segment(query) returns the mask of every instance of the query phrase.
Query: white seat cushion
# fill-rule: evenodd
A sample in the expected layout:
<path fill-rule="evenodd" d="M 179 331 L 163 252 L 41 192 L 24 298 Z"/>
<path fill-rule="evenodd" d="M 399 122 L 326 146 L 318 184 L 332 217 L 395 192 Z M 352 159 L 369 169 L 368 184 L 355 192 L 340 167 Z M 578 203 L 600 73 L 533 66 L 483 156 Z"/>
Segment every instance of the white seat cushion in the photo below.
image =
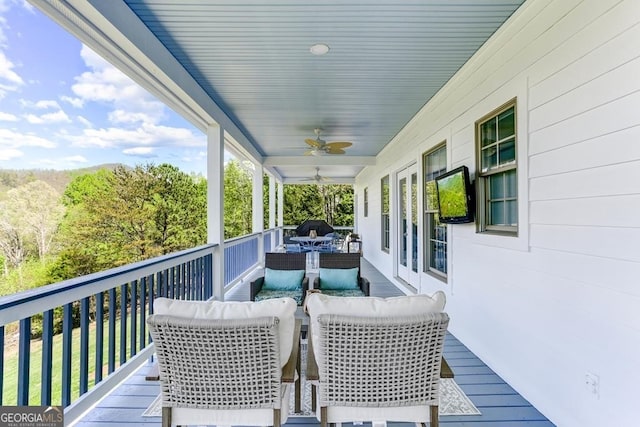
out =
<path fill-rule="evenodd" d="M 293 347 L 293 339 L 295 323 L 295 314 L 298 305 L 293 298 L 278 298 L 255 302 L 188 301 L 165 298 L 158 298 L 153 302 L 154 314 L 169 315 L 185 318 L 202 319 L 244 319 L 274 316 L 279 318 L 278 328 L 279 332 L 281 366 L 285 365 L 289 358 Z"/>

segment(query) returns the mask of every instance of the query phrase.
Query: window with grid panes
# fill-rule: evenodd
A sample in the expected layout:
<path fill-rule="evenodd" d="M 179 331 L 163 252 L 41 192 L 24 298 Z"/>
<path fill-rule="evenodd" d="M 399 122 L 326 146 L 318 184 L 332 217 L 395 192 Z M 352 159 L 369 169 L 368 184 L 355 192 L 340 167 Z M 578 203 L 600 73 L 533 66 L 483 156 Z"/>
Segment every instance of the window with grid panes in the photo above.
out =
<path fill-rule="evenodd" d="M 490 231 L 516 235 L 518 223 L 517 201 L 516 120 L 516 104 L 514 99 L 476 123 L 476 144 L 478 163 L 477 185 L 478 189 L 478 217 L 477 226 L 479 232 Z"/>
<path fill-rule="evenodd" d="M 389 180 L 389 175 L 386 176 L 381 179 L 381 200 L 382 204 L 381 215 L 381 246 L 384 251 L 388 252 L 390 248 L 390 203 Z"/>
<path fill-rule="evenodd" d="M 447 168 L 446 153 L 446 146 L 444 143 L 428 153 L 423 154 L 423 164 L 425 188 L 424 200 L 425 246 L 423 253 L 425 254 L 424 270 L 442 277 L 446 277 L 447 273 L 447 225 L 439 222 L 438 205 L 435 180 L 438 176 L 446 172 Z"/>

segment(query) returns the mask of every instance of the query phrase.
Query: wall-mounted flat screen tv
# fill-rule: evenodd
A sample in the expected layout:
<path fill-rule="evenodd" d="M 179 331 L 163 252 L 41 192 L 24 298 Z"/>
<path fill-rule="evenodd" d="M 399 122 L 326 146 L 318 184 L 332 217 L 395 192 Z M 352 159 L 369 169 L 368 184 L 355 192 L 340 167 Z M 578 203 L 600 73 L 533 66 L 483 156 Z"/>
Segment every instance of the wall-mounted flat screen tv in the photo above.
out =
<path fill-rule="evenodd" d="M 469 175 L 468 167 L 462 166 L 440 175 L 436 179 L 436 186 L 439 209 L 439 220 L 443 223 L 456 224 L 473 222 L 474 218 L 474 201 L 473 190 Z"/>

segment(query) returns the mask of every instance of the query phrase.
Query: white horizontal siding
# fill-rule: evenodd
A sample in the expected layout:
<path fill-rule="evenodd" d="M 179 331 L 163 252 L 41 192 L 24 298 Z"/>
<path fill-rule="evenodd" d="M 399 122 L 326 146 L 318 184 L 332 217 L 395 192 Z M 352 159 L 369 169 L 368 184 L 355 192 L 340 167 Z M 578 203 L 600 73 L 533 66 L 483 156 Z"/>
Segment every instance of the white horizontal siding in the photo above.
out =
<path fill-rule="evenodd" d="M 422 291 L 446 290 L 451 331 L 555 423 L 563 426 L 636 425 L 635 393 L 640 373 L 635 367 L 640 357 L 640 201 L 640 9 L 638 0 L 577 0 L 561 1 L 529 0 L 407 125 L 378 157 L 378 166 L 366 169 L 358 179 L 359 187 L 405 165 L 407 151 L 419 162 L 422 154 L 446 138 L 449 166 L 467 165 L 475 174 L 474 122 L 501 104 L 517 96 L 518 130 L 519 238 L 476 234 L 473 224 L 449 226 L 450 270 L 447 284 L 422 276 Z M 586 371 L 600 375 L 600 397 L 588 394 L 584 382 Z M 393 262 L 392 255 L 365 254 L 376 263 Z M 382 271 L 392 271 L 392 265 L 379 265 Z"/>

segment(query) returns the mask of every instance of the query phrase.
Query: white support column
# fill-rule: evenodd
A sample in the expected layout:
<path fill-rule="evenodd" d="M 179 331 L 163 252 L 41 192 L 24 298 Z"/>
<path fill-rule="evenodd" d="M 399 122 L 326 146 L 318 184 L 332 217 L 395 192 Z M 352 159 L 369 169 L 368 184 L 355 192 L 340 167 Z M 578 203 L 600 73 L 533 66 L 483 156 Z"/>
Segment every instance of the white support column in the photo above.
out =
<path fill-rule="evenodd" d="M 252 196 L 253 210 L 252 208 L 253 216 L 253 233 L 262 233 L 264 230 L 264 206 L 263 173 L 263 168 L 261 164 L 254 164 L 253 187 Z M 262 235 L 258 240 L 258 259 L 262 261 L 264 252 L 264 240 Z"/>
<path fill-rule="evenodd" d="M 270 230 L 274 230 L 276 223 L 276 187 L 275 178 L 270 175 L 269 178 L 269 212 L 268 225 Z M 271 247 L 267 250 L 272 251 L 275 249 L 275 235 L 273 231 L 271 233 Z"/>
<path fill-rule="evenodd" d="M 284 200 L 283 183 L 278 181 L 277 186 L 277 206 L 278 204 L 277 213 L 277 223 L 278 227 L 283 227 L 283 208 Z M 285 232 L 281 231 L 280 239 L 282 244 L 284 244 L 284 233 Z"/>
<path fill-rule="evenodd" d="M 269 176 L 269 228 L 271 229 L 275 228 L 276 224 L 276 184 L 274 176 Z"/>
<path fill-rule="evenodd" d="M 213 292 L 215 300 L 224 301 L 224 129 L 216 125 L 210 125 L 207 130 L 207 235 L 208 243 L 213 244 L 218 244 L 219 250 L 214 253 L 212 278 L 213 276 Z"/>

